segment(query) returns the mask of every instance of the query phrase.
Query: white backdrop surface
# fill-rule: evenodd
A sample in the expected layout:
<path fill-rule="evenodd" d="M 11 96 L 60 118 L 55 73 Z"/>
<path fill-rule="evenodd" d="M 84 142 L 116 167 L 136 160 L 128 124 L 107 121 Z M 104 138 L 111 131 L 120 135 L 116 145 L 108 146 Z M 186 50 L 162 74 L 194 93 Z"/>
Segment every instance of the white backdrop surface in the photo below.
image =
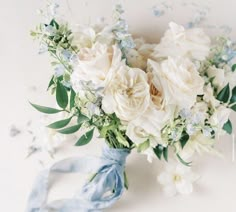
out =
<path fill-rule="evenodd" d="M 35 177 L 45 161 L 39 162 L 37 157 L 26 159 L 27 148 L 32 138 L 28 130 L 29 121 L 39 121 L 40 115 L 28 105 L 28 100 L 46 105 L 53 105 L 53 101 L 45 91 L 51 71 L 47 56 L 37 56 L 37 43 L 33 42 L 29 35 L 29 31 L 41 20 L 35 11 L 43 5 L 43 1 L 33 0 L 14 1 L 10 0 L 5 1 L 0 0 L 0 74 L 1 78 L 0 89 L 1 98 L 0 105 L 0 127 L 1 131 L 0 148 L 0 212 L 23 212 L 30 189 Z M 232 162 L 232 144 L 230 135 L 221 138 L 217 145 L 224 155 L 224 159 L 207 155 L 203 155 L 195 161 L 193 169 L 201 175 L 194 188 L 194 192 L 188 196 L 177 196 L 173 198 L 168 198 L 164 196 L 159 185 L 156 181 L 156 177 L 164 163 L 156 160 L 151 165 L 146 161 L 145 156 L 134 153 L 129 156 L 127 163 L 127 171 L 130 186 L 129 191 L 125 193 L 120 201 L 112 208 L 105 211 L 118 212 L 174 212 L 197 212 L 201 211 L 220 212 L 236 212 L 236 162 Z M 126 17 L 132 31 L 135 35 L 144 36 L 146 40 L 156 43 L 167 27 L 167 23 L 172 20 L 185 25 L 192 20 L 198 21 L 211 34 L 228 32 L 231 37 L 236 39 L 235 11 L 236 1 L 231 0 L 191 1 L 126 0 L 122 2 L 126 11 Z M 105 0 L 70 0 L 70 9 L 66 6 L 66 1 L 61 0 L 67 18 L 73 22 L 87 23 L 95 21 L 97 17 L 103 16 L 108 18 L 111 14 L 112 5 L 117 1 Z M 73 147 L 73 141 L 69 141 L 64 146 L 63 150 L 59 150 L 54 159 L 48 159 L 49 163 L 69 156 L 96 155 L 100 154 L 101 141 L 94 140 L 87 147 Z M 50 199 L 55 199 L 63 197 L 70 197 L 76 187 L 81 185 L 83 176 L 67 176 L 54 185 L 55 188 L 50 195 Z M 10 136 L 10 129 L 15 126 L 22 132 L 14 137 Z M 235 115 L 232 119 L 236 127 Z M 162 16 L 158 17 L 161 11 Z"/>

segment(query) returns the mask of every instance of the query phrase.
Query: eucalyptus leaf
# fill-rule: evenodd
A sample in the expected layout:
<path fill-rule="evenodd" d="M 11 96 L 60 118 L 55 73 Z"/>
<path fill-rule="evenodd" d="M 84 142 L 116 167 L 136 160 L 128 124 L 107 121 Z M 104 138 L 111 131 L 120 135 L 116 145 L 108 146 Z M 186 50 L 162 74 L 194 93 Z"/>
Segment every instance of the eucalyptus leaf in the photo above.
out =
<path fill-rule="evenodd" d="M 178 159 L 179 159 L 180 162 L 186 166 L 191 166 L 192 162 L 187 162 L 182 159 L 179 154 L 176 154 Z"/>
<path fill-rule="evenodd" d="M 94 128 L 92 129 L 84 134 L 84 135 L 80 137 L 80 138 L 75 145 L 76 146 L 82 146 L 88 144 L 91 140 L 93 138 Z"/>
<path fill-rule="evenodd" d="M 232 124 L 230 120 L 229 120 L 224 124 L 223 128 L 228 134 L 232 134 Z"/>
<path fill-rule="evenodd" d="M 149 139 L 148 141 L 147 139 L 146 141 L 138 145 L 137 150 L 138 152 L 142 152 L 146 150 L 150 145 Z"/>
<path fill-rule="evenodd" d="M 236 112 L 236 104 L 230 107 L 230 108 Z"/>
<path fill-rule="evenodd" d="M 68 96 L 66 88 L 59 82 L 57 83 L 56 94 L 56 99 L 59 106 L 64 109 L 67 107 L 68 103 Z"/>
<path fill-rule="evenodd" d="M 57 121 L 47 126 L 49 128 L 55 129 L 59 129 L 64 127 L 68 125 L 72 118 L 71 116 L 70 118 L 69 118 L 62 120 Z"/>
<path fill-rule="evenodd" d="M 47 90 L 49 90 L 49 89 L 54 83 L 54 75 L 53 75 L 48 85 Z"/>
<path fill-rule="evenodd" d="M 167 163 L 168 161 L 168 147 L 164 147 L 166 148 L 163 148 L 163 156 Z"/>
<path fill-rule="evenodd" d="M 48 114 L 53 114 L 58 113 L 63 111 L 64 110 L 59 110 L 54 108 L 42 106 L 34 104 L 30 102 L 30 103 L 34 108 L 40 112 Z"/>
<path fill-rule="evenodd" d="M 79 124 L 81 124 L 90 120 L 89 118 L 81 113 L 80 113 L 78 117 L 77 122 Z"/>
<path fill-rule="evenodd" d="M 74 107 L 75 103 L 75 98 L 76 94 L 74 90 L 72 89 L 71 88 L 70 99 L 70 109 L 72 109 Z"/>
<path fill-rule="evenodd" d="M 230 95 L 230 88 L 228 83 L 218 94 L 216 98 L 218 100 L 222 102 L 227 103 L 229 99 Z"/>
<path fill-rule="evenodd" d="M 230 100 L 230 104 L 236 103 L 236 86 L 235 86 L 232 91 L 232 95 Z"/>
<path fill-rule="evenodd" d="M 233 72 L 236 70 L 236 64 L 234 64 L 231 68 Z"/>
<path fill-rule="evenodd" d="M 157 145 L 154 149 L 153 147 L 154 152 L 159 159 L 161 160 L 161 159 L 163 152 L 163 146 L 161 145 Z"/>
<path fill-rule="evenodd" d="M 71 126 L 57 131 L 60 133 L 63 134 L 72 134 L 76 132 L 80 129 L 81 125 L 73 125 L 75 126 Z"/>
<path fill-rule="evenodd" d="M 189 139 L 189 137 L 188 133 L 184 130 L 182 133 L 180 140 L 179 140 L 182 148 L 182 150 L 188 141 Z"/>

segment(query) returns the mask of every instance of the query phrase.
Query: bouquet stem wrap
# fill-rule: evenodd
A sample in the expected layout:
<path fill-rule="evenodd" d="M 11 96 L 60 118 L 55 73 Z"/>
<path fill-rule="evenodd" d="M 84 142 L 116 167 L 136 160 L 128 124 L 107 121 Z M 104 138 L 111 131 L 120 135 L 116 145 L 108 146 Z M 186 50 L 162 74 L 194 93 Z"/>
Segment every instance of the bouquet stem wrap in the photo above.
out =
<path fill-rule="evenodd" d="M 124 175 L 126 158 L 131 151 L 128 149 L 117 149 L 106 146 L 103 149 L 103 155 L 99 158 L 94 157 L 76 158 L 70 158 L 57 162 L 49 169 L 42 171 L 37 178 L 29 198 L 26 212 L 49 212 L 53 211 L 58 212 L 83 212 L 100 211 L 105 208 L 109 207 L 120 198 L 124 190 Z M 83 186 L 81 191 L 74 198 L 57 200 L 49 203 L 47 201 L 49 190 L 51 185 L 50 176 L 51 174 L 66 173 L 79 173 L 96 173 L 92 179 Z"/>

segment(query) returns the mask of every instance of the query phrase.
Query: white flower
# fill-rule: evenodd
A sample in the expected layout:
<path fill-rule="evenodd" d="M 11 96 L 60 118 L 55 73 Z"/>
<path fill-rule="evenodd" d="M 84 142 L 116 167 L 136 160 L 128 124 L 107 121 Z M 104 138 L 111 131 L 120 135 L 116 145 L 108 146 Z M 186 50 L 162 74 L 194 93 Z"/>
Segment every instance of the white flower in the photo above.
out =
<path fill-rule="evenodd" d="M 222 89 L 224 87 L 225 81 L 225 70 L 223 69 L 217 68 L 214 66 L 212 66 L 208 68 L 207 73 L 207 74 L 209 78 L 213 78 L 213 83 L 217 88 Z"/>
<path fill-rule="evenodd" d="M 136 39 L 134 40 L 135 44 L 135 48 L 131 49 L 127 49 L 126 54 L 127 61 L 130 66 L 132 67 L 139 68 L 143 70 L 145 70 L 147 66 L 147 60 L 151 57 L 149 56 L 153 53 L 154 47 L 154 45 L 152 44 L 148 44 L 142 39 Z"/>
<path fill-rule="evenodd" d="M 220 103 L 216 98 L 214 95 L 214 92 L 212 87 L 210 83 L 205 86 L 204 87 L 204 93 L 203 100 L 209 104 L 211 106 L 209 107 L 216 108 Z"/>
<path fill-rule="evenodd" d="M 163 93 L 163 89 L 158 81 L 153 74 L 154 73 L 148 72 L 148 81 L 150 88 L 149 92 L 150 92 L 151 101 L 150 105 L 146 111 L 142 115 L 128 123 L 126 134 L 136 145 L 138 145 L 149 139 L 151 147 L 155 147 L 158 144 L 162 144 L 164 147 L 168 144 L 161 139 L 161 130 L 169 121 L 173 119 L 174 112 L 175 108 L 169 105 L 165 105 Z"/>
<path fill-rule="evenodd" d="M 177 194 L 177 193 L 182 194 L 190 194 L 193 190 L 193 182 L 195 182 L 199 177 L 199 176 L 192 172 L 190 167 L 185 166 L 181 164 L 173 163 L 168 163 L 166 167 L 166 170 L 159 175 L 157 179 L 159 183 L 163 186 L 163 189 L 164 193 L 168 196 L 173 196 Z"/>
<path fill-rule="evenodd" d="M 224 124 L 228 121 L 230 113 L 231 113 L 231 109 L 224 107 L 226 106 L 221 105 L 217 108 L 216 108 L 212 116 L 211 116 L 209 121 L 211 125 L 216 127 L 219 130 L 221 130 Z"/>
<path fill-rule="evenodd" d="M 176 23 L 171 22 L 169 25 L 170 29 L 166 31 L 165 35 L 164 36 L 161 40 L 160 44 L 157 45 L 153 54 L 153 55 L 156 59 L 166 57 L 170 57 L 168 56 L 174 57 L 178 56 L 185 57 L 202 61 L 203 60 L 208 56 L 210 49 L 210 38 L 206 35 L 202 29 L 198 28 L 194 28 L 185 30 L 183 26 L 177 25 Z"/>
<path fill-rule="evenodd" d="M 211 154 L 219 155 L 219 154 L 214 148 L 214 146 L 215 140 L 208 136 L 203 135 L 200 131 L 196 134 L 191 136 L 187 143 L 184 147 L 183 150 L 180 146 L 178 149 L 180 150 L 177 150 L 182 159 L 186 159 L 184 160 L 191 158 L 196 151 L 199 155 L 200 154 L 203 152 L 205 152 Z"/>
<path fill-rule="evenodd" d="M 73 33 L 72 46 L 77 46 L 79 49 L 84 48 L 90 48 L 92 47 L 96 37 L 96 33 L 92 27 L 79 26 L 75 26 L 77 27 L 73 30 Z"/>
<path fill-rule="evenodd" d="M 145 112 L 149 105 L 150 101 L 149 86 L 147 80 L 147 76 L 145 72 L 139 69 L 135 68 L 131 68 L 127 66 L 123 65 L 115 72 L 114 72 L 105 88 L 103 101 L 102 102 L 102 106 L 103 110 L 107 113 L 111 113 L 115 112 L 117 116 L 123 121 L 127 121 L 128 122 L 140 116 Z"/>
<path fill-rule="evenodd" d="M 94 85 L 95 88 L 100 88 L 105 86 L 106 76 L 107 78 L 108 72 L 112 70 L 110 69 L 115 69 L 121 61 L 121 53 L 119 48 L 115 45 L 111 48 L 110 48 L 106 45 L 98 43 L 97 43 L 92 46 L 92 48 L 82 48 L 79 53 L 78 56 L 79 60 L 77 66 L 76 66 L 74 71 L 71 76 L 71 82 L 73 89 L 77 92 L 79 92 L 81 86 L 80 85 L 80 81 L 91 81 Z"/>
<path fill-rule="evenodd" d="M 199 74 L 195 66 L 189 59 L 185 58 L 173 58 L 169 57 L 168 59 L 163 61 L 159 63 L 149 60 L 149 64 L 152 71 L 159 81 L 163 90 L 164 95 L 166 103 L 166 105 L 170 104 L 179 106 L 180 109 L 185 108 L 190 108 L 195 104 L 197 95 L 203 94 L 203 89 L 204 81 Z"/>

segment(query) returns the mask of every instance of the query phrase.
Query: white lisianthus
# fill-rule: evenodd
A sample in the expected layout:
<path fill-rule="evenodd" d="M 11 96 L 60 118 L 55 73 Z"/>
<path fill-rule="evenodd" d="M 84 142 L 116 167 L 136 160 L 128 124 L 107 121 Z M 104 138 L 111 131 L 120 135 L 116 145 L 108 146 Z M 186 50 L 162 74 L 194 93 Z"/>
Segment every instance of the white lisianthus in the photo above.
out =
<path fill-rule="evenodd" d="M 107 78 L 108 72 L 112 69 L 116 69 L 119 64 L 120 62 L 121 64 L 121 52 L 118 46 L 114 45 L 113 48 L 110 48 L 106 45 L 98 43 L 95 43 L 92 48 L 82 48 L 79 53 L 78 56 L 78 63 L 76 66 L 74 71 L 71 76 L 71 82 L 73 89 L 77 92 L 79 92 L 80 88 L 80 81 L 91 81 L 93 84 L 95 88 L 100 88 L 105 86 L 106 76 Z"/>
<path fill-rule="evenodd" d="M 208 136 L 204 136 L 200 131 L 196 134 L 191 136 L 187 143 L 184 147 L 183 149 L 179 146 L 176 145 L 178 153 L 184 160 L 191 158 L 194 154 L 196 152 L 199 154 L 203 153 L 203 152 L 211 154 L 220 155 L 214 148 L 214 146 L 215 140 Z"/>
<path fill-rule="evenodd" d="M 107 113 L 114 113 L 123 121 L 129 122 L 133 120 L 142 115 L 150 105 L 150 101 L 149 86 L 147 80 L 147 76 L 145 72 L 139 69 L 135 68 L 131 68 L 123 64 L 118 70 L 114 72 L 106 86 L 104 92 L 104 97 L 102 102 L 102 106 L 103 110 Z"/>
<path fill-rule="evenodd" d="M 196 101 L 197 95 L 203 94 L 203 90 L 204 82 L 203 78 L 200 76 L 198 71 L 196 67 L 189 59 L 185 58 L 173 58 L 169 57 L 168 59 L 163 61 L 159 63 L 149 60 L 150 68 L 159 81 L 163 89 L 164 97 L 165 97 L 166 105 L 172 104 L 173 105 L 177 105 L 180 109 L 185 108 L 191 108 Z"/>
<path fill-rule="evenodd" d="M 219 130 L 221 130 L 224 124 L 228 121 L 230 114 L 232 110 L 222 105 L 220 105 L 220 106 L 216 108 L 213 114 L 210 118 L 209 121 L 211 125 L 216 127 Z"/>
<path fill-rule="evenodd" d="M 219 90 L 223 88 L 225 83 L 225 70 L 223 69 L 217 68 L 214 66 L 212 66 L 208 68 L 207 73 L 207 74 L 209 78 L 213 78 L 213 85 L 217 87 Z"/>
<path fill-rule="evenodd" d="M 153 55 L 156 59 L 170 57 L 168 56 L 175 57 L 179 56 L 182 57 L 187 57 L 192 59 L 197 60 L 203 61 L 208 55 L 210 51 L 210 38 L 206 35 L 202 29 L 198 28 L 189 29 L 185 30 L 184 27 L 175 23 L 171 22 L 169 25 L 170 29 L 166 31 L 165 35 L 164 36 L 161 40 L 160 44 L 157 45 L 153 54 Z"/>
<path fill-rule="evenodd" d="M 199 177 L 199 176 L 192 172 L 191 168 L 178 163 L 174 162 L 173 163 L 169 162 L 166 167 L 165 171 L 160 174 L 157 178 L 158 182 L 163 186 L 163 190 L 166 195 L 170 197 L 176 195 L 177 193 L 182 194 L 188 194 L 192 193 L 193 189 L 193 184 Z"/>

